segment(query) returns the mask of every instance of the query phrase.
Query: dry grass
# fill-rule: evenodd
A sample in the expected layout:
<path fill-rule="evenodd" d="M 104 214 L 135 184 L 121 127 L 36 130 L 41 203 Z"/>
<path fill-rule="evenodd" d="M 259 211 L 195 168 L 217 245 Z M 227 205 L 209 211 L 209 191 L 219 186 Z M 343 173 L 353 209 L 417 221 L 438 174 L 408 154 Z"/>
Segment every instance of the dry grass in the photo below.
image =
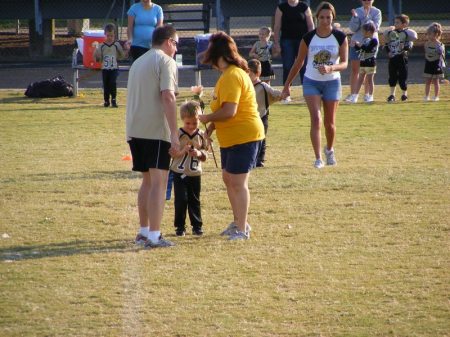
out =
<path fill-rule="evenodd" d="M 309 120 L 305 105 L 275 105 L 271 111 L 267 168 L 253 171 L 251 179 L 252 204 L 250 216 L 254 234 L 249 242 L 227 242 L 217 234 L 229 221 L 231 216 L 220 174 L 211 161 L 206 163 L 202 198 L 206 235 L 201 238 L 172 238 L 173 202 L 167 202 L 163 230 L 178 245 L 174 248 L 149 251 L 137 249 L 131 242 L 137 229 L 136 194 L 140 180 L 130 169 L 130 163 L 120 159 L 129 152 L 124 137 L 124 109 L 103 109 L 99 91 L 83 91 L 83 97 L 33 100 L 11 91 L 0 91 L 0 148 L 2 156 L 0 175 L 0 235 L 5 234 L 0 240 L 0 336 L 303 336 L 450 336 L 449 216 L 449 175 L 450 95 L 446 86 L 439 103 L 421 103 L 423 86 L 410 86 L 411 103 L 340 105 L 336 151 L 339 166 L 318 171 L 312 168 L 313 155 L 309 140 Z M 386 96 L 385 88 L 377 88 L 380 97 Z M 126 101 L 122 90 L 118 102 Z"/>

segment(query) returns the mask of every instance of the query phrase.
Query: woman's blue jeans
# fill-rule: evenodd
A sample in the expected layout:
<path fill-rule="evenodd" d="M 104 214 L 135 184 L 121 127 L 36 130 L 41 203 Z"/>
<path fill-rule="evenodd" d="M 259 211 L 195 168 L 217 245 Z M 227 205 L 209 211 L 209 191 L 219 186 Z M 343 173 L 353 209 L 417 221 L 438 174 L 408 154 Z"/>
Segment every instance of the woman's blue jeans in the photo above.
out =
<path fill-rule="evenodd" d="M 282 62 L 283 64 L 283 84 L 285 83 L 289 73 L 292 67 L 297 56 L 301 40 L 295 39 L 285 39 L 281 38 L 280 42 Z M 301 83 L 303 83 L 303 79 L 306 67 L 307 59 L 305 58 L 304 64 L 300 71 L 300 75 Z"/>

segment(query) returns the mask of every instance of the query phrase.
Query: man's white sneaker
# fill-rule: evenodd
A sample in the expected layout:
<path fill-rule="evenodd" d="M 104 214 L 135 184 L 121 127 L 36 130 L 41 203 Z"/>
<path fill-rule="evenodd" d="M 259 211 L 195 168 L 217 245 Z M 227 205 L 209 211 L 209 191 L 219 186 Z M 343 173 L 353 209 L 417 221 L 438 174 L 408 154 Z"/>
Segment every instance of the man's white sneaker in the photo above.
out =
<path fill-rule="evenodd" d="M 334 154 L 334 150 L 328 150 L 326 146 L 324 147 L 324 151 L 326 158 L 326 164 L 330 166 L 335 166 L 337 163 Z"/>
<path fill-rule="evenodd" d="M 316 159 L 314 163 L 314 167 L 318 169 L 320 169 L 324 167 L 324 165 L 321 159 Z"/>

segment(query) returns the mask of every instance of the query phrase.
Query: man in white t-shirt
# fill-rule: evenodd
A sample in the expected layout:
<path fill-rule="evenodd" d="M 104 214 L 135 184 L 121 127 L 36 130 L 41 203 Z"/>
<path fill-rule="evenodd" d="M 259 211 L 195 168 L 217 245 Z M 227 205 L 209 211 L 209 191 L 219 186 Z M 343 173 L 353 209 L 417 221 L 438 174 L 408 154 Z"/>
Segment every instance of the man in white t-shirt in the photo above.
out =
<path fill-rule="evenodd" d="M 136 244 L 143 245 L 147 248 L 168 247 L 175 245 L 170 241 L 163 239 L 160 229 L 163 214 L 168 173 L 170 162 L 170 153 L 178 150 L 179 146 L 177 120 L 176 94 L 178 93 L 178 70 L 173 56 L 177 50 L 178 38 L 176 31 L 172 26 L 167 25 L 154 29 L 152 41 L 152 48 L 133 63 L 129 71 L 126 113 L 126 134 L 133 160 L 133 171 L 142 172 L 143 179 L 138 195 L 138 208 L 140 224 L 140 230 L 135 240 Z"/>

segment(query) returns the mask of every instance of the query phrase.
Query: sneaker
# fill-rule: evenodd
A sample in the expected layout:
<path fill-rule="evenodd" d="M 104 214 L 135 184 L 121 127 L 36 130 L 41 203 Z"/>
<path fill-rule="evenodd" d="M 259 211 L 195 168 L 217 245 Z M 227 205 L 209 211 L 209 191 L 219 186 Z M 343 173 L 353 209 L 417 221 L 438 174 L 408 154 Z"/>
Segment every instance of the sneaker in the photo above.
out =
<path fill-rule="evenodd" d="M 434 96 L 432 100 L 436 102 L 439 101 L 439 97 L 437 96 L 435 96 L 435 98 Z"/>
<path fill-rule="evenodd" d="M 321 159 L 317 159 L 316 161 L 315 159 L 314 166 L 315 168 L 320 169 L 324 167 L 324 165 Z"/>
<path fill-rule="evenodd" d="M 236 232 L 237 230 L 237 225 L 233 222 L 231 222 L 225 230 L 220 233 L 220 236 L 229 236 Z M 250 225 L 248 223 L 246 226 L 246 231 L 249 232 L 252 230 Z"/>
<path fill-rule="evenodd" d="M 357 103 L 358 99 L 358 95 L 356 94 L 352 94 L 348 96 L 347 96 L 345 100 L 346 102 L 354 104 L 355 103 Z"/>
<path fill-rule="evenodd" d="M 110 106 L 110 102 L 109 101 L 105 101 L 103 105 L 105 107 L 109 107 Z"/>
<path fill-rule="evenodd" d="M 367 103 L 372 103 L 374 100 L 373 95 L 370 95 L 368 94 L 364 96 L 364 102 Z"/>
<path fill-rule="evenodd" d="M 111 106 L 114 108 L 118 108 L 118 106 L 115 100 L 112 100 Z"/>
<path fill-rule="evenodd" d="M 326 158 L 326 164 L 330 166 L 333 166 L 337 164 L 334 154 L 334 150 L 328 150 L 326 146 L 324 147 L 324 151 Z"/>
<path fill-rule="evenodd" d="M 198 228 L 193 228 L 192 231 L 192 235 L 198 236 L 202 236 L 204 234 L 202 228 L 200 228 L 196 227 Z"/>
<path fill-rule="evenodd" d="M 140 234 L 137 234 L 137 235 L 135 239 L 135 244 L 138 245 L 144 245 L 148 239 L 144 236 Z"/>
<path fill-rule="evenodd" d="M 290 96 L 286 97 L 286 98 L 281 100 L 280 102 L 283 104 L 289 104 L 292 100 Z"/>
<path fill-rule="evenodd" d="M 185 229 L 183 228 L 176 228 L 175 233 L 176 236 L 183 237 L 185 236 Z"/>
<path fill-rule="evenodd" d="M 403 94 L 401 97 L 402 102 L 403 101 L 406 101 L 408 99 L 407 95 Z"/>
<path fill-rule="evenodd" d="M 248 240 L 250 237 L 250 232 L 245 232 L 237 231 L 237 230 L 229 236 L 228 240 Z"/>
<path fill-rule="evenodd" d="M 154 244 L 151 240 L 147 240 L 147 241 L 144 246 L 145 249 L 161 248 L 166 247 L 171 247 L 176 245 L 172 242 L 163 238 L 164 237 L 160 236 L 158 241 L 155 243 Z"/>
<path fill-rule="evenodd" d="M 264 167 L 265 166 L 264 162 L 258 162 L 256 165 L 256 167 L 261 168 L 259 167 Z"/>
<path fill-rule="evenodd" d="M 430 97 L 428 96 L 424 96 L 424 99 L 423 99 L 425 102 L 430 101 Z"/>
<path fill-rule="evenodd" d="M 390 95 L 387 99 L 388 104 L 389 103 L 391 103 L 395 102 L 395 96 L 394 95 Z"/>

